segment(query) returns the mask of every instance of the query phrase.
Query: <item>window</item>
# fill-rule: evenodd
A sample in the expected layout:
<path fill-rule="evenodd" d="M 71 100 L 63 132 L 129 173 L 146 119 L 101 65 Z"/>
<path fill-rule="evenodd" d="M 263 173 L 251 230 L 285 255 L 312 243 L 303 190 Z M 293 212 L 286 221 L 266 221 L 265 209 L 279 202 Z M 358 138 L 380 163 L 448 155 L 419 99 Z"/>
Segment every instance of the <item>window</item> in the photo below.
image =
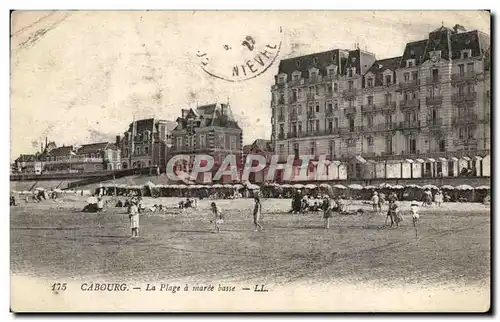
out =
<path fill-rule="evenodd" d="M 470 73 L 474 71 L 474 63 L 470 62 L 472 63 L 468 63 L 467 66 L 467 72 Z"/>
<path fill-rule="evenodd" d="M 315 142 L 311 142 L 310 145 L 310 153 L 311 155 L 315 155 L 316 153 L 316 144 Z"/>
<path fill-rule="evenodd" d="M 176 140 L 176 147 L 178 150 L 182 149 L 182 137 L 177 137 Z"/>
<path fill-rule="evenodd" d="M 283 75 L 281 75 L 278 80 L 279 84 L 281 84 L 285 83 L 285 76 Z"/>
<path fill-rule="evenodd" d="M 95 154 L 93 153 L 91 153 L 90 156 L 91 158 L 95 158 Z"/>
<path fill-rule="evenodd" d="M 297 101 L 297 91 L 295 88 L 292 92 L 292 101 L 295 102 Z"/>
<path fill-rule="evenodd" d="M 327 91 L 330 95 L 332 92 L 332 84 L 327 84 Z"/>
<path fill-rule="evenodd" d="M 127 157 L 129 153 L 129 149 L 127 148 L 125 148 L 124 151 L 124 156 Z"/>
<path fill-rule="evenodd" d="M 206 145 L 206 136 L 204 135 L 200 135 L 199 142 L 199 146 L 200 148 L 204 148 Z"/>
<path fill-rule="evenodd" d="M 409 82 L 410 78 L 410 74 L 411 73 L 408 72 L 404 73 L 404 80 L 405 82 Z"/>
<path fill-rule="evenodd" d="M 349 130 L 350 132 L 354 132 L 354 118 L 349 118 Z"/>
<path fill-rule="evenodd" d="M 461 126 L 459 129 L 459 139 L 462 140 L 464 139 L 464 130 Z"/>
<path fill-rule="evenodd" d="M 334 83 L 334 87 L 332 88 L 334 88 L 334 92 L 338 92 L 338 84 L 336 83 Z"/>
<path fill-rule="evenodd" d="M 298 105 L 297 109 L 297 113 L 298 115 L 302 115 L 302 105 Z"/>
<path fill-rule="evenodd" d="M 144 147 L 144 152 L 145 154 L 149 154 L 149 149 L 146 145 L 146 147 Z"/>
<path fill-rule="evenodd" d="M 407 66 L 408 68 L 413 67 L 414 62 L 412 61 L 414 60 L 408 60 L 407 62 Z"/>
<path fill-rule="evenodd" d="M 371 77 L 367 79 L 367 87 L 373 87 L 373 77 L 372 79 Z"/>
<path fill-rule="evenodd" d="M 329 68 L 327 71 L 327 75 L 329 76 L 333 76 L 334 74 L 334 69 L 333 68 Z"/>
<path fill-rule="evenodd" d="M 367 99 L 367 104 L 369 105 L 373 105 L 373 96 L 368 96 Z"/>
<path fill-rule="evenodd" d="M 148 141 L 149 139 L 149 131 L 145 131 L 143 137 L 143 141 Z"/>
<path fill-rule="evenodd" d="M 416 92 L 412 92 L 412 98 L 414 101 L 417 97 L 417 96 Z"/>
<path fill-rule="evenodd" d="M 418 73 L 419 72 L 416 71 L 412 72 L 412 79 L 413 81 L 417 81 L 418 79 Z"/>
<path fill-rule="evenodd" d="M 321 85 L 317 85 L 316 87 L 315 85 L 315 93 L 316 95 L 320 95 L 320 89 Z"/>
<path fill-rule="evenodd" d="M 368 146 L 373 146 L 374 142 L 374 140 L 372 136 L 368 136 L 370 137 L 367 137 L 367 142 Z"/>
<path fill-rule="evenodd" d="M 387 136 L 386 139 L 385 146 L 386 144 L 385 149 L 386 153 L 391 154 L 392 154 L 392 136 Z"/>
<path fill-rule="evenodd" d="M 308 133 L 309 133 L 313 132 L 314 128 L 314 121 L 309 121 L 308 124 L 308 130 L 307 128 Z"/>
<path fill-rule="evenodd" d="M 441 137 L 438 141 L 439 145 L 439 152 L 445 152 L 445 140 L 442 138 Z"/>
<path fill-rule="evenodd" d="M 333 158 L 335 155 L 335 142 L 336 141 L 332 140 L 329 143 L 329 155 Z"/>
<path fill-rule="evenodd" d="M 293 145 L 294 157 L 296 159 L 300 158 L 299 157 L 299 145 L 298 143 L 294 143 Z"/>
<path fill-rule="evenodd" d="M 338 118 L 334 118 L 334 125 L 336 129 L 339 127 Z"/>
<path fill-rule="evenodd" d="M 319 113 L 320 107 L 319 106 L 319 102 L 316 102 L 315 107 L 315 112 L 318 113 Z"/>
<path fill-rule="evenodd" d="M 284 153 L 285 147 L 285 145 L 284 144 L 280 144 L 279 146 L 279 150 L 280 154 Z"/>
<path fill-rule="evenodd" d="M 387 105 L 391 103 L 392 101 L 392 94 L 390 93 L 386 93 L 385 96 L 385 102 Z"/>
<path fill-rule="evenodd" d="M 353 81 L 348 81 L 348 90 L 351 91 L 353 90 Z"/>
<path fill-rule="evenodd" d="M 372 128 L 373 126 L 373 115 L 369 114 L 367 117 L 367 126 L 368 128 Z"/>
<path fill-rule="evenodd" d="M 392 83 L 391 80 L 391 75 L 386 75 L 385 78 L 385 85 L 390 85 Z"/>
<path fill-rule="evenodd" d="M 458 88 L 458 94 L 459 96 L 463 96 L 465 91 L 464 90 L 465 86 L 464 88 L 464 85 L 459 85 Z"/>
<path fill-rule="evenodd" d="M 280 124 L 279 127 L 279 132 L 280 136 L 284 136 L 284 124 Z"/>
<path fill-rule="evenodd" d="M 232 150 L 236 150 L 237 143 L 236 140 L 236 136 L 231 136 L 230 139 L 230 149 Z"/>
<path fill-rule="evenodd" d="M 386 113 L 385 118 L 386 127 L 390 127 L 392 123 L 392 116 L 391 114 L 387 114 Z"/>
<path fill-rule="evenodd" d="M 318 120 L 316 120 L 316 131 L 319 131 L 320 129 L 320 121 Z"/>
<path fill-rule="evenodd" d="M 459 71 L 459 76 L 463 76 L 464 74 L 464 64 L 460 64 L 458 65 Z"/>
<path fill-rule="evenodd" d="M 334 110 L 338 110 L 338 103 L 336 100 L 334 103 Z"/>
<path fill-rule="evenodd" d="M 293 81 L 298 81 L 299 79 L 299 75 L 298 74 L 294 74 L 293 77 Z"/>
<path fill-rule="evenodd" d="M 464 51 L 463 54 L 463 59 L 467 59 L 469 56 L 469 55 L 468 51 Z"/>
<path fill-rule="evenodd" d="M 333 111 L 333 107 L 331 102 L 329 102 L 328 104 L 327 102 L 327 107 L 326 112 L 328 113 L 332 113 Z"/>
<path fill-rule="evenodd" d="M 298 122 L 298 130 L 299 136 L 302 132 L 302 123 L 300 122 Z"/>
<path fill-rule="evenodd" d="M 432 69 L 432 81 L 435 82 L 439 81 L 439 73 L 438 69 Z"/>
<path fill-rule="evenodd" d="M 333 123 L 332 121 L 328 121 L 328 130 L 331 134 L 333 131 Z"/>
<path fill-rule="evenodd" d="M 468 84 L 467 89 L 468 87 L 468 93 L 469 95 L 474 93 L 475 91 L 475 86 L 472 84 Z"/>
<path fill-rule="evenodd" d="M 348 72 L 348 76 L 351 77 L 353 76 L 353 72 L 352 68 L 349 68 Z"/>
<path fill-rule="evenodd" d="M 314 86 L 310 86 L 309 88 L 309 92 L 310 94 L 314 94 L 315 89 Z"/>

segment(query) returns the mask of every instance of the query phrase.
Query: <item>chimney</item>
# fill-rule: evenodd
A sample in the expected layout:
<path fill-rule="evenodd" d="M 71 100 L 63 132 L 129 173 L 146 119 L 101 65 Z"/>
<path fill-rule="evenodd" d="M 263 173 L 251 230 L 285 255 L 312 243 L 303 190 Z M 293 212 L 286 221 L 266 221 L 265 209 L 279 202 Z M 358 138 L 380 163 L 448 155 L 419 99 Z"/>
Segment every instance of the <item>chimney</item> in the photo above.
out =
<path fill-rule="evenodd" d="M 41 149 L 40 152 L 43 153 L 44 148 L 43 147 L 43 143 L 40 144 Z"/>
<path fill-rule="evenodd" d="M 121 142 L 121 139 L 119 135 L 116 136 L 116 141 L 115 142 L 117 147 L 119 147 Z"/>
<path fill-rule="evenodd" d="M 48 137 L 46 137 L 45 142 L 45 148 L 47 148 L 48 144 Z"/>

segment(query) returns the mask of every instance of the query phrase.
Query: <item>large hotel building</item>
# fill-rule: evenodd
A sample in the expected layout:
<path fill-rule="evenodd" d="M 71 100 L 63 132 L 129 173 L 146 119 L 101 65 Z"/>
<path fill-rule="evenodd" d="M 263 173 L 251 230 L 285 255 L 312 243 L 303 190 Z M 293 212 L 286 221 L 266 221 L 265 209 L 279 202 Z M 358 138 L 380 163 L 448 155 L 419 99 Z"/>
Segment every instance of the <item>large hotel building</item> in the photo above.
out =
<path fill-rule="evenodd" d="M 477 176 L 490 177 L 490 37 L 479 31 L 467 31 L 457 24 L 453 29 L 442 27 L 430 33 L 427 39 L 407 43 L 402 56 L 378 60 L 374 54 L 358 49 L 352 50 L 338 49 L 284 60 L 280 62 L 276 83 L 272 88 L 272 140 L 275 151 L 284 157 L 290 155 L 326 155 L 327 159 L 339 161 L 346 166 L 348 179 L 403 178 Z"/>

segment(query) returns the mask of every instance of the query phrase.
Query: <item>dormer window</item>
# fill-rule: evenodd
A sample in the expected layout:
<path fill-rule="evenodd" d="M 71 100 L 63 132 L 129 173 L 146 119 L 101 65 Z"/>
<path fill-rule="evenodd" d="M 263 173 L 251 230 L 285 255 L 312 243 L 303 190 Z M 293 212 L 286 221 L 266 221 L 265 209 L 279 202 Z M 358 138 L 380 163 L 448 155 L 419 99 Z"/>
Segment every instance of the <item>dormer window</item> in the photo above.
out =
<path fill-rule="evenodd" d="M 297 68 L 298 68 L 302 65 L 301 64 L 300 60 L 297 60 L 296 63 Z"/>
<path fill-rule="evenodd" d="M 471 51 L 470 49 L 466 49 L 461 51 L 462 57 L 460 58 L 464 59 L 467 59 L 471 57 Z"/>
<path fill-rule="evenodd" d="M 392 79 L 391 75 L 386 75 L 385 78 L 385 85 L 387 86 L 391 84 L 392 83 Z"/>
<path fill-rule="evenodd" d="M 373 78 L 369 77 L 368 79 L 367 77 L 367 87 L 373 87 Z"/>
<path fill-rule="evenodd" d="M 406 62 L 406 67 L 409 68 L 416 66 L 415 65 L 415 59 L 408 59 Z"/>
<path fill-rule="evenodd" d="M 318 63 L 318 57 L 314 57 L 313 59 L 313 63 L 316 64 Z"/>
<path fill-rule="evenodd" d="M 278 83 L 280 84 L 284 84 L 286 80 L 286 76 L 284 75 L 280 75 L 278 78 Z"/>
<path fill-rule="evenodd" d="M 298 74 L 294 74 L 293 77 L 293 81 L 298 81 L 299 79 L 299 75 Z"/>

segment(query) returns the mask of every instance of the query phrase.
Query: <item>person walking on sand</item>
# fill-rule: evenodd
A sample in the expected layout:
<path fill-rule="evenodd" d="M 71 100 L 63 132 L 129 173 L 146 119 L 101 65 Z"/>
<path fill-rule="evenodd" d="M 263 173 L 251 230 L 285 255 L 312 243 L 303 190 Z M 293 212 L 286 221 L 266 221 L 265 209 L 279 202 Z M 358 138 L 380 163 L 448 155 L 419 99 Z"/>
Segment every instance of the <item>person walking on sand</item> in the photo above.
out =
<path fill-rule="evenodd" d="M 441 207 L 441 205 L 443 201 L 443 195 L 441 191 L 442 190 L 438 190 L 434 196 L 434 201 L 438 207 Z"/>
<path fill-rule="evenodd" d="M 131 238 L 135 238 L 139 237 L 139 212 L 137 204 L 137 201 L 132 201 L 129 208 L 129 215 L 131 231 Z"/>
<path fill-rule="evenodd" d="M 332 218 L 333 214 L 333 209 L 330 197 L 327 195 L 325 195 L 323 202 L 323 206 L 324 216 L 323 214 L 324 222 L 324 229 L 329 229 L 330 225 L 330 218 Z"/>
<path fill-rule="evenodd" d="M 213 233 L 220 233 L 221 229 L 221 225 L 225 222 L 224 221 L 223 215 L 221 209 L 217 206 L 215 202 L 212 202 L 211 205 L 211 209 L 214 216 L 214 220 L 210 222 L 212 223 L 213 221 L 215 224 L 215 231 L 214 229 Z"/>
<path fill-rule="evenodd" d="M 372 206 L 374 213 L 378 214 L 379 213 L 379 209 L 380 201 L 378 194 L 375 190 L 371 199 Z"/>
<path fill-rule="evenodd" d="M 262 207 L 259 194 L 257 192 L 254 197 L 254 202 L 255 202 L 254 206 L 253 215 L 253 220 L 255 227 L 255 231 L 257 231 L 260 229 L 262 232 L 263 228 L 261 224 L 260 225 L 260 220 Z"/>

